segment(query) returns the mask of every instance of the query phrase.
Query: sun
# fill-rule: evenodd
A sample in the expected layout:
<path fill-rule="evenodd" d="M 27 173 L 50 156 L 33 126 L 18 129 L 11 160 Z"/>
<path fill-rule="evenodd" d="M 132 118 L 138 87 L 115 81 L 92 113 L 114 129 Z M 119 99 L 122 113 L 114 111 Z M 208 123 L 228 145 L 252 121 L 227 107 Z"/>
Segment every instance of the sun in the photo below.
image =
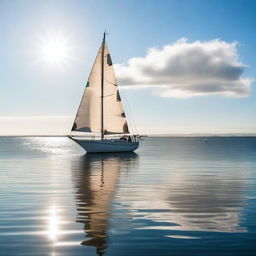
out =
<path fill-rule="evenodd" d="M 39 59 L 45 63 L 50 66 L 61 66 L 67 64 L 71 56 L 71 48 L 70 43 L 68 39 L 69 38 L 64 36 L 60 33 L 56 33 L 54 34 L 48 34 L 44 36 L 40 36 L 39 41 L 38 39 L 36 43 L 38 51 Z"/>
<path fill-rule="evenodd" d="M 67 57 L 67 49 L 65 44 L 62 43 L 64 42 L 58 39 L 60 38 L 50 38 L 44 42 L 42 46 L 42 50 L 43 58 L 44 58 L 46 62 L 48 62 L 52 64 L 59 64 L 65 61 Z"/>

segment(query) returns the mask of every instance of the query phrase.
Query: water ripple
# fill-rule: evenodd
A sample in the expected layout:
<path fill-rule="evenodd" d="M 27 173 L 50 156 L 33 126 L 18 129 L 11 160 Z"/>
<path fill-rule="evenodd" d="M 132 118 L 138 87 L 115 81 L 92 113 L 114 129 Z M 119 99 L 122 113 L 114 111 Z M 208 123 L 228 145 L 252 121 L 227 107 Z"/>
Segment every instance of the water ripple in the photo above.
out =
<path fill-rule="evenodd" d="M 137 153 L 123 154 L 84 155 L 83 150 L 67 138 L 0 138 L 0 252 L 0 256 L 39 255 L 61 256 L 66 255 L 147 255 L 233 255 L 255 255 L 256 233 L 255 203 L 256 167 L 256 138 L 209 138 L 207 142 L 200 138 L 151 138 L 144 141 Z"/>

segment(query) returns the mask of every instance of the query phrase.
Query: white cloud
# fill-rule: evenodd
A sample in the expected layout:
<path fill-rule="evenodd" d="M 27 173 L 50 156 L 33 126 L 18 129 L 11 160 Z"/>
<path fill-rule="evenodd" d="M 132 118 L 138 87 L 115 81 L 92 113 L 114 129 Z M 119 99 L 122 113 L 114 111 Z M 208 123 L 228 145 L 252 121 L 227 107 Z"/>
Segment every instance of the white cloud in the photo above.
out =
<path fill-rule="evenodd" d="M 253 79 L 249 78 L 243 78 L 242 75 L 244 71 L 245 65 L 238 60 L 237 46 L 236 42 L 230 43 L 217 39 L 205 42 L 197 41 L 191 43 L 183 38 L 171 44 L 166 45 L 161 48 L 153 48 L 149 49 L 145 57 L 130 58 L 127 64 L 117 64 L 115 67 L 119 84 L 131 88 L 136 88 L 153 87 L 155 94 L 165 97 L 187 98 L 196 96 L 211 95 L 220 95 L 230 97 L 247 97 L 250 93 L 250 89 Z"/>

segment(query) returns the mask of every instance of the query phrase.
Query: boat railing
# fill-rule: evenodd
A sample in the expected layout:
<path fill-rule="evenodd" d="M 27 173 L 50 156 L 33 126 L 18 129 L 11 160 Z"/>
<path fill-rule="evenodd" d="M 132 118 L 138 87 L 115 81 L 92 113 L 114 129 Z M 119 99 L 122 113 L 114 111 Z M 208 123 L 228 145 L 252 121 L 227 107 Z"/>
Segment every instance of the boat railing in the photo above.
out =
<path fill-rule="evenodd" d="M 125 134 L 123 135 L 117 134 L 113 135 L 107 135 L 104 137 L 106 141 L 107 140 L 122 140 L 128 142 L 134 142 L 132 143 L 138 142 L 141 138 L 141 136 L 137 134 Z M 101 137 L 99 135 L 95 134 L 88 134 L 86 135 L 68 135 L 68 137 L 72 139 L 73 138 L 82 138 L 84 140 L 101 140 Z"/>

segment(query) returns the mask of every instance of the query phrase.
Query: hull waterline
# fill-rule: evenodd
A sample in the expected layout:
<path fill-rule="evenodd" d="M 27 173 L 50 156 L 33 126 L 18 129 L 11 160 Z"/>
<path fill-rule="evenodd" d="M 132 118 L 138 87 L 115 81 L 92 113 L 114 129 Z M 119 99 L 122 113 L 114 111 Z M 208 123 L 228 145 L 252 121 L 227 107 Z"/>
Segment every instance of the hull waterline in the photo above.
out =
<path fill-rule="evenodd" d="M 94 140 L 80 139 L 70 138 L 78 144 L 84 149 L 85 149 L 87 153 L 105 153 L 124 152 L 131 152 L 135 151 L 138 147 L 139 146 L 139 142 L 127 142 L 119 140 Z"/>

